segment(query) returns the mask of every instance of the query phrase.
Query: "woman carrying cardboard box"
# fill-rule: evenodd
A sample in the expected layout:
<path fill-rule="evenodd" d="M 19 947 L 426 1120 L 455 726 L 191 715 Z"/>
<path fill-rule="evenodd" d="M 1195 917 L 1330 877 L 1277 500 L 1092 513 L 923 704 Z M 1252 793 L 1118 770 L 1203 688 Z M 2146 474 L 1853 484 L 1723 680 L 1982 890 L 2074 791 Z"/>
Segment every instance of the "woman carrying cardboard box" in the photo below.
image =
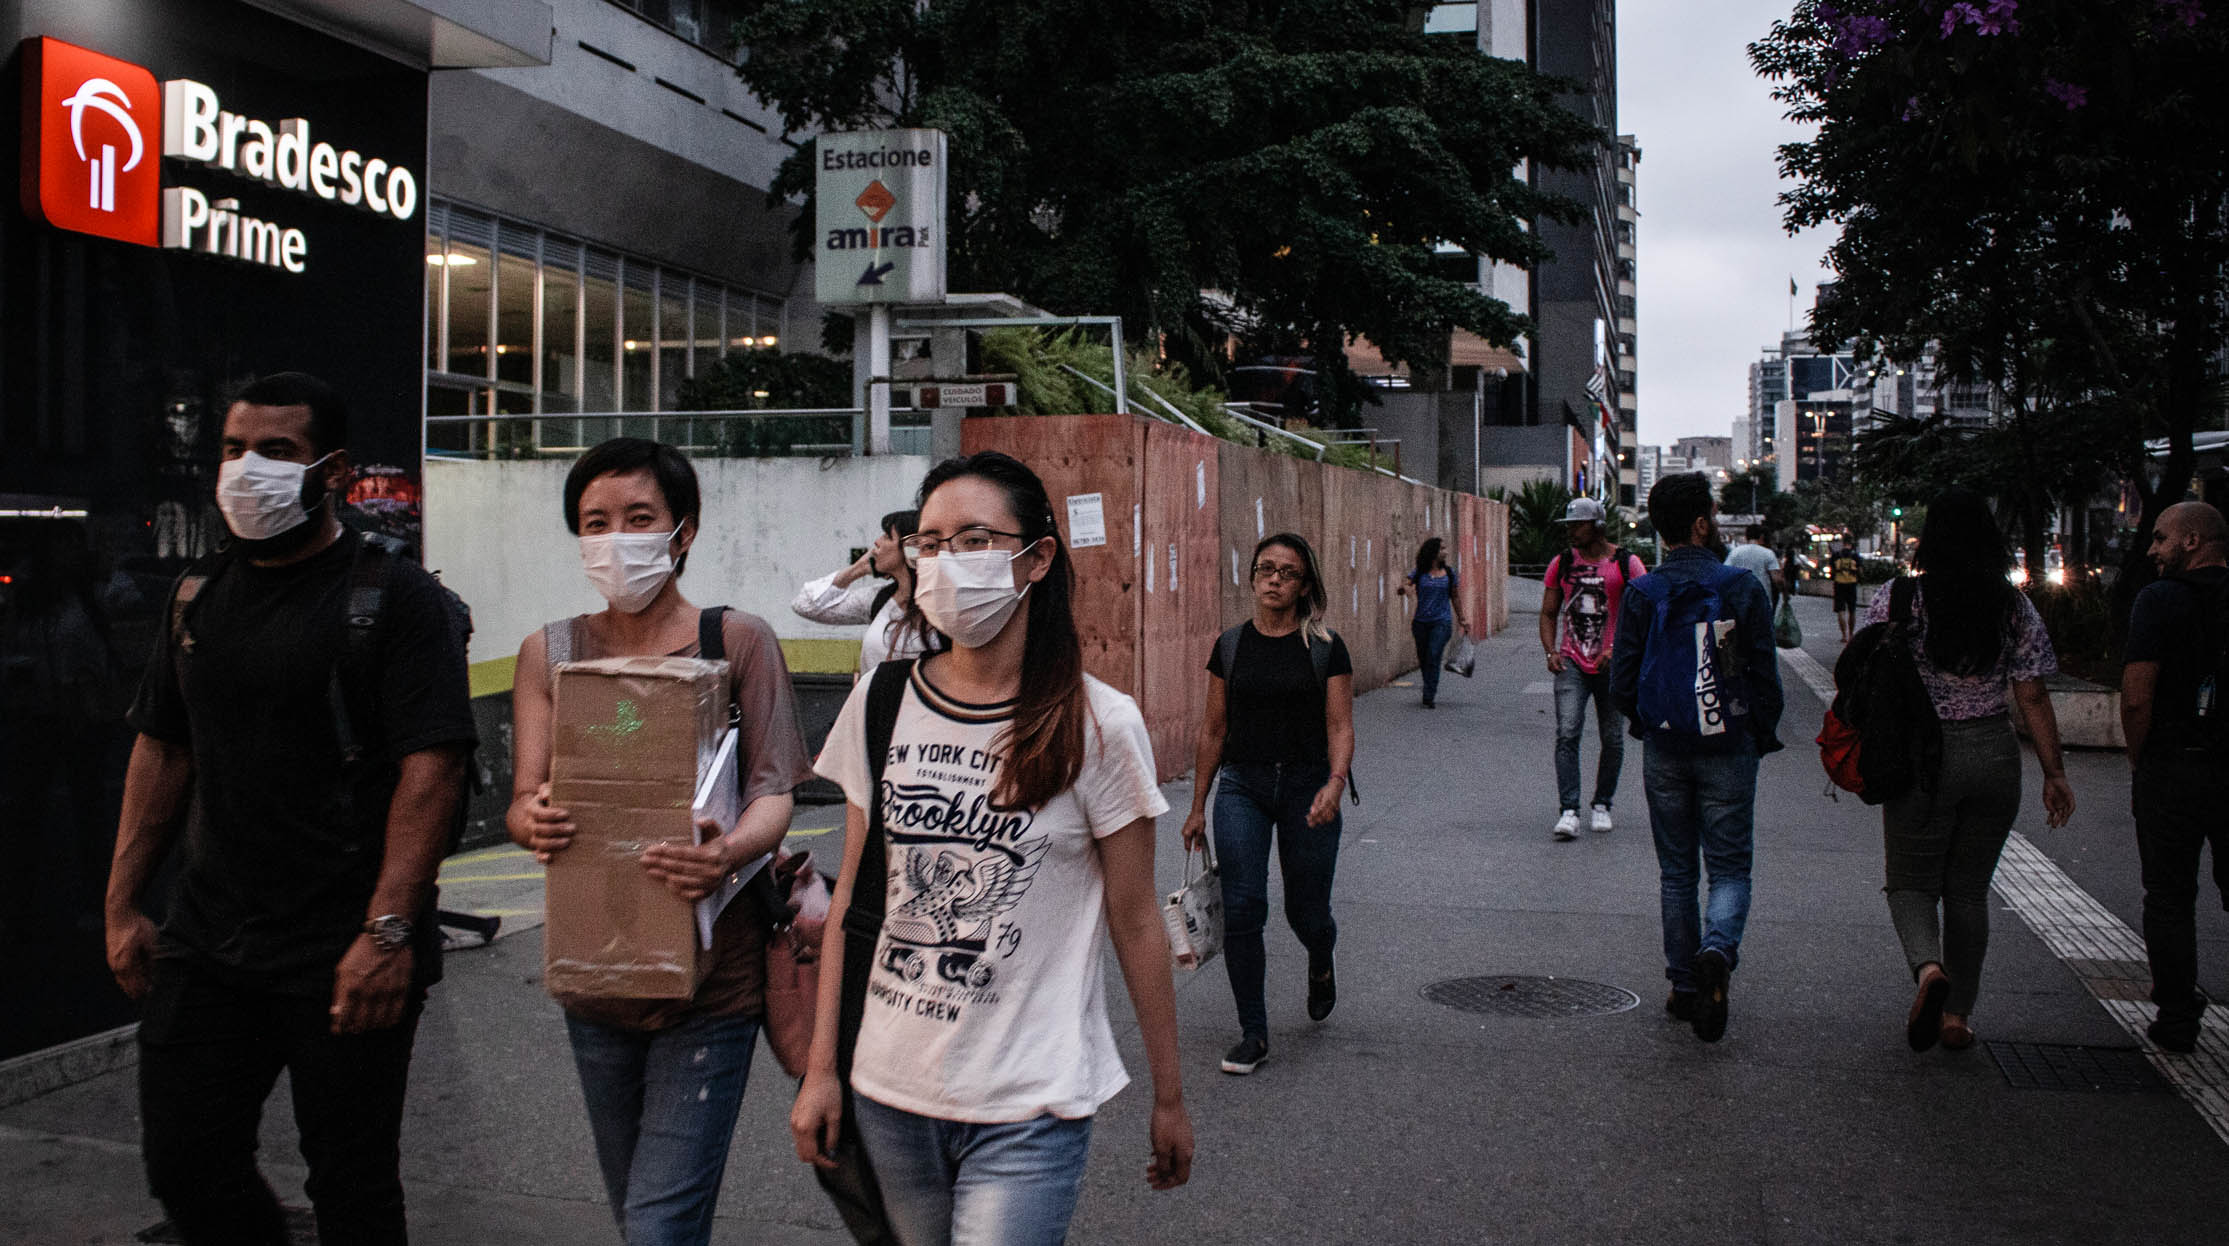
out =
<path fill-rule="evenodd" d="M 699 609 L 682 596 L 677 582 L 699 530 L 699 486 L 689 460 L 669 445 L 621 437 L 595 446 L 576 463 L 565 483 L 566 526 L 579 536 L 585 574 L 609 604 L 604 611 L 559 620 L 527 637 L 520 649 L 514 693 L 514 796 L 506 819 L 510 837 L 546 864 L 566 850 L 577 830 L 567 811 L 550 803 L 554 668 L 562 661 L 635 656 L 701 657 L 715 640 L 730 663 L 730 693 L 740 714 L 739 765 L 743 811 L 733 828 L 699 819 L 702 844 L 652 843 L 641 853 L 641 867 L 681 902 L 701 901 L 731 873 L 777 848 L 791 821 L 791 789 L 810 774 L 787 671 L 775 636 L 763 619 L 723 608 Z M 746 888 L 717 917 L 706 975 L 689 999 L 650 999 L 560 994 L 604 1181 L 623 1240 L 631 1246 L 692 1246 L 706 1242 L 762 1016 L 767 915 Z"/>

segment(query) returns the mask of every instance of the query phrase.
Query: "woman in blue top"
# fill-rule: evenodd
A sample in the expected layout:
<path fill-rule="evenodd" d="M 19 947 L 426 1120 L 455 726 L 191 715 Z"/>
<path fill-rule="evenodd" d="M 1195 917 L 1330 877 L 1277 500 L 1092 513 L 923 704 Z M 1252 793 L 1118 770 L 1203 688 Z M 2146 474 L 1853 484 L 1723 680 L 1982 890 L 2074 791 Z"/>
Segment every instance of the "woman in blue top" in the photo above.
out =
<path fill-rule="evenodd" d="M 1418 603 L 1411 624 L 1423 681 L 1422 705 L 1427 708 L 1434 707 L 1441 673 L 1440 657 L 1456 627 L 1468 631 L 1457 594 L 1457 577 L 1445 560 L 1443 539 L 1436 537 L 1426 540 L 1418 549 L 1415 568 L 1396 589 L 1398 594 L 1415 594 Z"/>

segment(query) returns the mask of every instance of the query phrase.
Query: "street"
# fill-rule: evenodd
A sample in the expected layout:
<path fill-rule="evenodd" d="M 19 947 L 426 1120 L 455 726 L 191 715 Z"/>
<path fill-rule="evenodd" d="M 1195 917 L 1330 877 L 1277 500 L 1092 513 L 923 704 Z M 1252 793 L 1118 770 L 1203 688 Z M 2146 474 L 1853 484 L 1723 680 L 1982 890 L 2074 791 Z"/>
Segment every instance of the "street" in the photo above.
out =
<path fill-rule="evenodd" d="M 2085 983 L 2112 979 L 2111 956 L 2062 954 L 2112 941 L 2111 918 L 2135 930 L 2140 902 L 2125 768 L 2119 754 L 2073 754 L 2068 769 L 2081 806 L 2066 829 L 2044 828 L 2034 767 L 2015 845 L 2001 873 L 1973 1050 L 1911 1054 L 1901 1034 L 1911 988 L 1882 899 L 1879 815 L 1851 798 L 1831 800 L 1811 742 L 1823 707 L 1795 662 L 1782 665 L 1790 709 L 1759 785 L 1754 903 L 1724 1042 L 1708 1046 L 1664 1016 L 1656 890 L 1636 741 L 1628 746 L 1614 832 L 1553 843 L 1552 705 L 1531 622 L 1538 586 L 1513 584 L 1511 628 L 1481 646 L 1475 679 L 1446 678 L 1435 711 L 1399 684 L 1357 700 L 1359 808 L 1348 806 L 1338 890 L 1340 1006 L 1320 1025 L 1304 1019 L 1304 957 L 1273 902 L 1270 935 L 1271 1058 L 1253 1077 L 1223 1077 L 1214 1066 L 1237 1032 L 1221 965 L 1177 978 L 1184 1073 L 1199 1148 L 1190 1186 L 1158 1196 L 1146 1190 L 1146 1068 L 1114 969 L 1111 1008 L 1134 1084 L 1101 1112 L 1073 1240 L 1081 1242 L 2218 1242 L 2229 1236 L 2229 1026 L 2213 1011 L 2198 1055 L 2158 1059 L 2190 1074 L 2180 1091 L 2157 1077 L 2132 1034 Z M 403 1148 L 415 1241 L 425 1246 L 488 1242 L 613 1243 L 559 1012 L 542 990 L 532 862 L 497 852 L 450 869 L 490 884 L 449 883 L 446 902 L 516 913 L 491 948 L 454 953 L 421 1028 Z M 138 1167 L 135 1079 L 128 1069 L 0 1110 L 0 1243 L 124 1243 L 162 1219 Z M 715 1241 L 836 1244 L 848 1240 L 789 1143 L 789 1084 L 762 1051 L 734 1139 Z M 1424 988 L 1448 978 L 1547 976 L 1625 989 L 1639 1006 L 1605 1015 L 1546 1018 L 1466 1012 L 1427 1000 Z M 304 1204 L 284 1087 L 265 1116 L 264 1168 L 287 1203 Z M 2200 898 L 2202 986 L 2229 998 L 2229 921 L 2209 888 Z M 2020 1088 L 2005 1068 L 2049 1071 L 2060 1056 L 2133 1081 L 2130 1089 Z M 1800 600 L 1812 672 L 1832 667 L 1836 630 L 1824 600 Z M 1176 833 L 1191 794 L 1171 784 L 1158 865 L 1164 891 L 1183 871 Z M 840 809 L 800 808 L 796 825 L 818 854 L 835 855 Z M 1992 1049 L 1999 1042 L 2107 1049 L 2083 1054 Z"/>

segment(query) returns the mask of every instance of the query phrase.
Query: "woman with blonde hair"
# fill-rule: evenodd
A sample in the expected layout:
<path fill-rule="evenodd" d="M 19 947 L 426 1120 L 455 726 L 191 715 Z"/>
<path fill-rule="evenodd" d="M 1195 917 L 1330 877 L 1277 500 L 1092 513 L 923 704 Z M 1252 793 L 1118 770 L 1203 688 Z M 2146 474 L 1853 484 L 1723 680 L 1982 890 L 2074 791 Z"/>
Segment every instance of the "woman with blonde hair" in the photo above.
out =
<path fill-rule="evenodd" d="M 1260 541 L 1252 559 L 1254 619 L 1223 632 L 1206 664 L 1210 675 L 1207 711 L 1197 745 L 1194 801 L 1182 833 L 1189 849 L 1205 846 L 1210 779 L 1215 780 L 1213 835 L 1225 913 L 1225 959 L 1242 1034 L 1219 1065 L 1226 1074 L 1249 1075 L 1268 1055 L 1264 934 L 1267 918 L 1267 868 L 1273 837 L 1277 847 L 1288 922 L 1309 953 L 1307 1015 L 1318 1022 L 1331 1013 L 1336 999 L 1333 953 L 1337 930 L 1330 903 L 1341 825 L 1339 798 L 1348 788 L 1354 745 L 1352 663 L 1343 641 L 1326 625 L 1327 599 L 1317 559 L 1304 537 L 1285 531 Z"/>

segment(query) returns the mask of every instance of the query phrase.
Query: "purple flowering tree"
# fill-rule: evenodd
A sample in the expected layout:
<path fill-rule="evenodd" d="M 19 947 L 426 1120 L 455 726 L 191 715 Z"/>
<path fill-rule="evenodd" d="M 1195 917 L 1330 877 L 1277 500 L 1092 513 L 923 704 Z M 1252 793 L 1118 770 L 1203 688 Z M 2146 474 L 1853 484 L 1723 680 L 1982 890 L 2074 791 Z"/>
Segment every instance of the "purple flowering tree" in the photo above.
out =
<path fill-rule="evenodd" d="M 1932 350 L 1941 373 L 1989 386 L 2007 414 L 1993 452 L 1962 457 L 2006 478 L 1969 481 L 2014 504 L 2033 565 L 2041 565 L 2044 517 L 2055 491 L 2072 495 L 2103 470 L 2124 470 L 2145 501 L 2123 591 L 2147 578 L 2142 552 L 2157 513 L 2184 496 L 2193 479 L 2192 432 L 2221 418 L 2216 361 L 2229 326 L 2229 73 L 2229 0 L 1797 0 L 1793 13 L 1749 49 L 1753 64 L 1812 137 L 1781 148 L 1787 228 L 1839 225 L 1828 259 L 1840 278 L 1837 295 L 1814 314 L 1814 336 L 1909 360 Z M 2156 474 L 2140 470 L 2142 440 L 2164 436 L 2170 449 Z M 2069 420 L 2101 435 L 2068 437 Z"/>

